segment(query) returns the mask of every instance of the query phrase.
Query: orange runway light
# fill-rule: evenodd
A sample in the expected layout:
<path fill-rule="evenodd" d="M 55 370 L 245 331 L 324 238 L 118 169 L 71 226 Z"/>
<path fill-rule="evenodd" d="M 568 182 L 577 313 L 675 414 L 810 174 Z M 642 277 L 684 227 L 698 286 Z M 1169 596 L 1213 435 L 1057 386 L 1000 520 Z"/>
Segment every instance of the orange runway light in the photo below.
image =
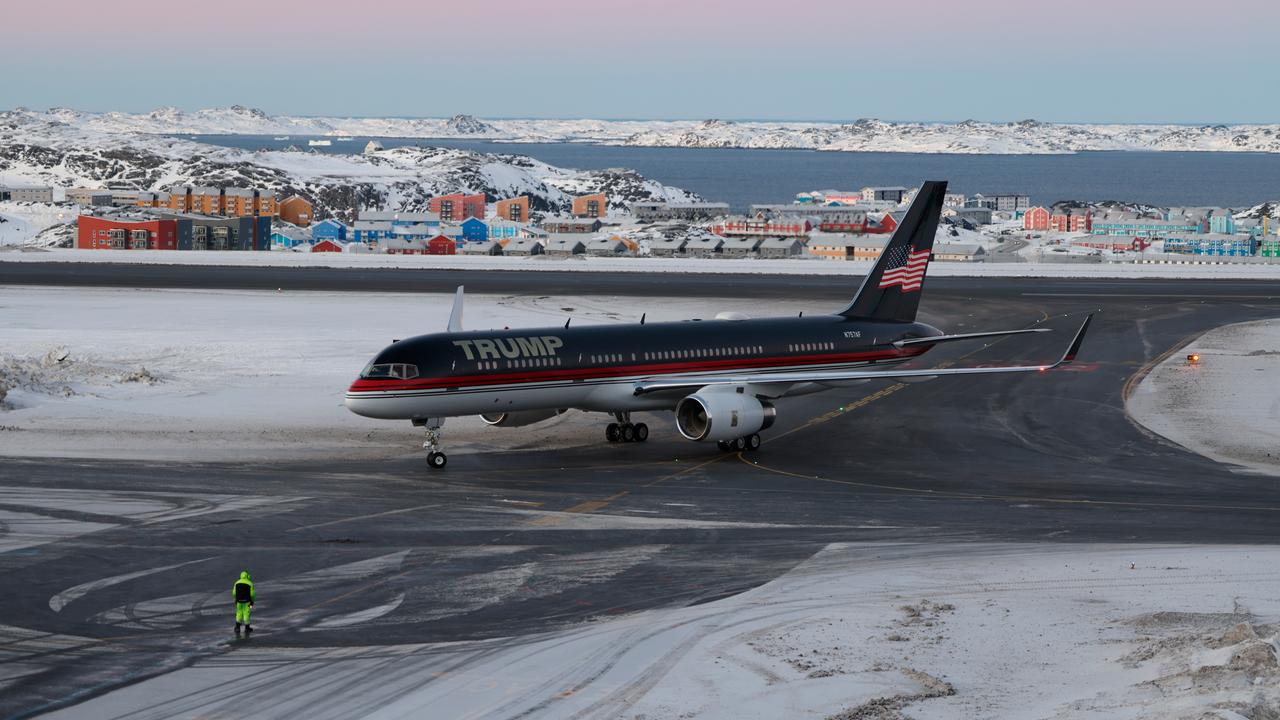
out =
<path fill-rule="evenodd" d="M 1188 354 L 1187 357 L 1187 362 L 1190 364 L 1198 364 L 1200 360 L 1200 354 Z"/>

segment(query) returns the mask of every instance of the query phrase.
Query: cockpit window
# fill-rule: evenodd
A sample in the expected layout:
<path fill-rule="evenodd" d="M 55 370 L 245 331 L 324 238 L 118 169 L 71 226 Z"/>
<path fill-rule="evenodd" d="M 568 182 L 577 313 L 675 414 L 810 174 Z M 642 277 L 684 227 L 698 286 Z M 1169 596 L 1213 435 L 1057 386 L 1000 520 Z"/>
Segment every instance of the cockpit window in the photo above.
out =
<path fill-rule="evenodd" d="M 361 378 L 368 379 L 388 378 L 403 379 L 411 379 L 419 376 L 417 365 L 402 363 L 389 363 L 387 364 L 369 364 L 361 374 Z"/>

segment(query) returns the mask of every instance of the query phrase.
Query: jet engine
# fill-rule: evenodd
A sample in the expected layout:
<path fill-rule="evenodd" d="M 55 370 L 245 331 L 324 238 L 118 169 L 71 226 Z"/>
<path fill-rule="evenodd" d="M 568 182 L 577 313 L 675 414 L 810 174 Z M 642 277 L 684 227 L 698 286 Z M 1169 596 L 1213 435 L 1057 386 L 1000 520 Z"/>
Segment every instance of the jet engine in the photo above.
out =
<path fill-rule="evenodd" d="M 675 412 L 677 428 L 686 439 L 697 441 L 730 441 L 750 435 L 772 426 L 777 412 L 773 405 L 741 392 L 740 388 L 706 388 L 684 398 L 678 403 Z"/>
<path fill-rule="evenodd" d="M 488 425 L 499 427 L 518 427 L 530 425 L 550 419 L 564 413 L 564 409 L 558 410 L 537 410 L 501 413 L 480 414 L 480 418 Z"/>

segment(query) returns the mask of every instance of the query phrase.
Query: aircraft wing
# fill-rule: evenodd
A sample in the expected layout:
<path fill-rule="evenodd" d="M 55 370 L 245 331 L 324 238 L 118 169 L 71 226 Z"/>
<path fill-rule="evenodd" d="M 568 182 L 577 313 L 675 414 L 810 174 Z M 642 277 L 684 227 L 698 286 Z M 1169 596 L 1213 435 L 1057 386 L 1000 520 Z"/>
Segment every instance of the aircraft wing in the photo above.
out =
<path fill-rule="evenodd" d="M 747 373 L 671 378 L 659 378 L 637 381 L 634 386 L 635 396 L 653 392 L 689 388 L 700 388 L 717 385 L 816 383 L 871 379 L 928 378 L 947 376 L 1008 373 L 1043 372 L 1071 363 L 1077 355 L 1092 318 L 1090 314 L 1078 330 L 1066 352 L 1054 363 L 1045 365 L 950 368 L 907 370 L 888 368 L 875 370 L 861 369 L 840 370 L 788 371 L 765 373 Z"/>
<path fill-rule="evenodd" d="M 1007 336 L 1031 333 L 1050 332 L 1051 328 L 1032 328 L 1015 330 L 981 332 L 916 338 L 899 340 L 892 343 L 894 347 L 900 348 L 915 345 L 930 344 Z"/>

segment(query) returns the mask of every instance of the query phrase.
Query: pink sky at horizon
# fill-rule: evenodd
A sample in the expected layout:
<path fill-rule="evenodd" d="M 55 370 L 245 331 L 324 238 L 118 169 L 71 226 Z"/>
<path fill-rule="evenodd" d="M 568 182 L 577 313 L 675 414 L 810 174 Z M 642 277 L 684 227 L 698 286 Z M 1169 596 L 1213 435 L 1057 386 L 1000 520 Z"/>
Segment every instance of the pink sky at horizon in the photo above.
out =
<path fill-rule="evenodd" d="M 1084 110 L 1060 99 L 1001 96 L 987 106 L 965 97 L 961 84 L 1092 83 L 1108 98 L 1095 120 L 1142 120 L 1141 112 L 1176 110 L 1182 88 L 1231 84 L 1237 94 L 1262 82 L 1259 66 L 1269 61 L 1270 29 L 1280 25 L 1280 2 L 1257 0 L 1220 0 L 1208 9 L 1189 0 L 1037 2 L 929 0 L 899 3 L 817 0 L 800 6 L 757 0 L 652 0 L 631 4 L 568 0 L 472 3 L 369 0 L 340 7 L 303 0 L 227 0 L 214 4 L 118 0 L 114 3 L 13 3 L 4 9 L 5 24 L 23 29 L 0 45 L 0 63 L 39 63 L 33 78 L 0 85 L 0 106 L 60 104 L 88 109 L 140 109 L 169 104 L 190 108 L 238 102 L 301 115 L 327 112 L 317 95 L 336 88 L 368 109 L 355 114 L 452 114 L 452 110 L 493 115 L 631 117 L 883 117 L 894 119 L 1022 118 L 1077 119 Z M 115 77 L 136 77 L 140 82 L 109 88 L 79 78 L 88 63 Z M 249 75 L 266 67 L 275 75 L 289 73 L 302 87 L 267 87 Z M 1128 85 L 1134 108 L 1117 107 L 1106 84 Z M 188 62 L 226 70 L 196 83 Z M 853 95 L 867 86 L 885 89 L 874 99 Z"/>

